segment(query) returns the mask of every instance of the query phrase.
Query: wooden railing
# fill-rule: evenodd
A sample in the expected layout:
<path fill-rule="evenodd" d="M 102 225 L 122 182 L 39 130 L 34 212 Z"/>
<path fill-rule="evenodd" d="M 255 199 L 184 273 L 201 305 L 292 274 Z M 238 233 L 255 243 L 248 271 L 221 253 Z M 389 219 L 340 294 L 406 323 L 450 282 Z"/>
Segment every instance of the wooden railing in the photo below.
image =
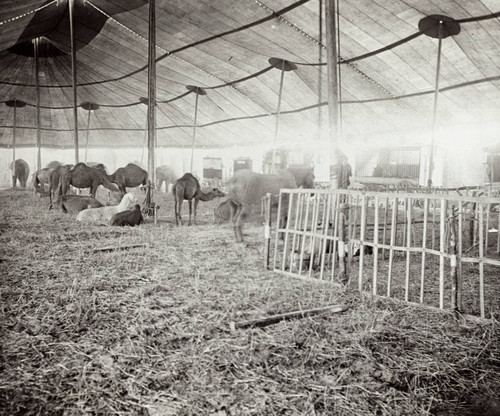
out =
<path fill-rule="evenodd" d="M 345 190 L 308 190 L 281 190 L 280 205 L 287 204 L 285 211 L 278 209 L 278 225 L 282 216 L 279 212 L 287 212 L 285 225 L 277 228 L 270 267 L 275 271 L 304 278 L 355 285 L 362 291 L 444 309 L 449 308 L 480 317 L 490 317 L 500 312 L 500 222 L 498 210 L 500 198 L 408 193 L 388 193 Z"/>

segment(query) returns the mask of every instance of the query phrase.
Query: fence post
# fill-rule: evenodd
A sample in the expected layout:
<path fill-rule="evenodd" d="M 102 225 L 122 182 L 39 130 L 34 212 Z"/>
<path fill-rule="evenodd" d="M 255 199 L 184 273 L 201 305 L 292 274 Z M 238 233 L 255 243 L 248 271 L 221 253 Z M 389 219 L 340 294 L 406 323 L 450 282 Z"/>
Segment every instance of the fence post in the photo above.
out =
<path fill-rule="evenodd" d="M 269 269 L 270 250 L 271 234 L 271 194 L 267 193 L 265 197 L 265 228 L 264 232 L 265 236 L 264 255 L 264 265 L 266 269 Z"/>
<path fill-rule="evenodd" d="M 457 261 L 457 245 L 456 222 L 456 209 L 455 205 L 452 205 L 450 210 L 451 214 L 448 219 L 449 233 L 448 237 L 449 241 L 448 242 L 449 254 L 451 255 L 450 262 L 450 275 L 452 284 L 451 303 L 451 308 L 456 311 L 458 303 L 458 284 Z"/>
<path fill-rule="evenodd" d="M 339 223 L 338 234 L 339 238 L 338 245 L 339 269 L 338 278 L 341 283 L 346 283 L 348 280 L 348 275 L 346 267 L 346 252 L 345 248 L 346 246 L 346 229 L 347 215 L 348 205 L 342 202 L 339 206 Z"/>

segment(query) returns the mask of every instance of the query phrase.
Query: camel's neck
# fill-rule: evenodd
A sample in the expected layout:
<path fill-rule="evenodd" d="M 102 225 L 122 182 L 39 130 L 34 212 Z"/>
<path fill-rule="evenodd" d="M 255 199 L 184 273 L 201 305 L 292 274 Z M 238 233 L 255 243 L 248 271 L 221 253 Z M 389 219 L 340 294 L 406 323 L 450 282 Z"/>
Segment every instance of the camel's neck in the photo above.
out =
<path fill-rule="evenodd" d="M 217 195 L 212 191 L 205 193 L 204 192 L 200 190 L 199 192 L 201 201 L 209 201 L 217 197 Z"/>

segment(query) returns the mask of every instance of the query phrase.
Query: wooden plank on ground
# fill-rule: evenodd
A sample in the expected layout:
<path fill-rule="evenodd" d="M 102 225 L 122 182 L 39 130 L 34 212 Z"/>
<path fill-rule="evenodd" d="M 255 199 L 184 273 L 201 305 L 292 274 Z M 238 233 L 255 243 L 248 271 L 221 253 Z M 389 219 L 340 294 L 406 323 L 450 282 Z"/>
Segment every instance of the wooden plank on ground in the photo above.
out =
<path fill-rule="evenodd" d="M 330 312 L 337 313 L 346 311 L 349 307 L 345 305 L 330 305 L 323 307 L 296 311 L 259 318 L 240 322 L 230 322 L 230 326 L 231 330 L 238 328 L 253 327 L 251 326 L 263 327 L 278 323 L 284 320 L 297 319 L 319 314 L 326 312 Z"/>

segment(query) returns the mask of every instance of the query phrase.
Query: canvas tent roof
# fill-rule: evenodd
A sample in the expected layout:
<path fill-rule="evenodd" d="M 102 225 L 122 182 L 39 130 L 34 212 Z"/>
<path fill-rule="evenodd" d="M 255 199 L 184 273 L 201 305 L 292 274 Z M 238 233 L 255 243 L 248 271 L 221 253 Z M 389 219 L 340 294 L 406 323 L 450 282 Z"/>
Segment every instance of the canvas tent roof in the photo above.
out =
<path fill-rule="evenodd" d="M 220 147 L 273 142 L 281 72 L 268 62 L 274 56 L 295 63 L 298 69 L 285 73 L 279 127 L 279 141 L 314 139 L 327 130 L 327 76 L 325 42 L 324 0 L 156 0 L 157 43 L 157 146 L 184 147 L 192 144 L 195 96 L 186 86 L 202 86 L 208 94 L 199 97 L 197 146 Z M 432 124 L 438 40 L 421 33 L 418 22 L 429 15 L 446 15 L 460 24 L 460 33 L 443 39 L 437 121 L 441 129 L 471 128 L 479 134 L 486 126 L 499 132 L 500 84 L 500 8 L 497 0 L 339 0 L 339 54 L 341 81 L 342 131 L 345 139 L 403 134 L 410 131 L 428 132 Z M 142 146 L 144 142 L 147 108 L 139 99 L 147 96 L 148 3 L 144 0 L 75 0 L 75 25 L 77 52 L 78 103 L 98 103 L 100 108 L 89 115 L 83 107 L 78 109 L 79 130 L 85 132 L 89 122 L 89 145 L 107 147 Z M 68 3 L 64 0 L 0 0 L 0 147 L 11 146 L 15 108 L 4 104 L 11 99 L 23 100 L 29 105 L 16 111 L 16 143 L 21 146 L 36 145 L 35 64 L 32 40 L 41 36 L 39 65 L 41 134 L 43 147 L 72 147 L 73 139 L 72 81 Z"/>

